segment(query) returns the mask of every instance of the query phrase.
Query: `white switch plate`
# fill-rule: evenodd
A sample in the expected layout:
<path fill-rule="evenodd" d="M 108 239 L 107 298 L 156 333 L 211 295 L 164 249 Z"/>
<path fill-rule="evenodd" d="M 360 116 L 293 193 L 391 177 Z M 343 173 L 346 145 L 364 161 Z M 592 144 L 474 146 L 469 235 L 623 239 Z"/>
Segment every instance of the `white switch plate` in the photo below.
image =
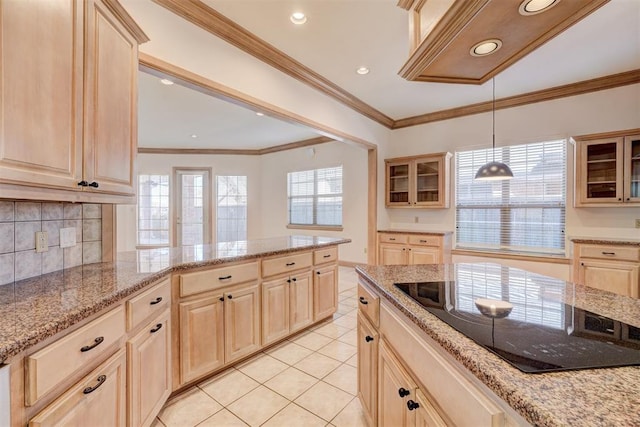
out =
<path fill-rule="evenodd" d="M 44 252 L 48 251 L 48 232 L 42 231 L 40 231 L 35 233 L 35 252 L 38 253 Z"/>
<path fill-rule="evenodd" d="M 70 227 L 68 228 L 64 228 L 60 229 L 60 247 L 62 248 L 71 247 L 76 245 L 76 227 Z"/>
<path fill-rule="evenodd" d="M 636 219 L 635 222 L 635 228 L 640 228 L 640 219 Z"/>

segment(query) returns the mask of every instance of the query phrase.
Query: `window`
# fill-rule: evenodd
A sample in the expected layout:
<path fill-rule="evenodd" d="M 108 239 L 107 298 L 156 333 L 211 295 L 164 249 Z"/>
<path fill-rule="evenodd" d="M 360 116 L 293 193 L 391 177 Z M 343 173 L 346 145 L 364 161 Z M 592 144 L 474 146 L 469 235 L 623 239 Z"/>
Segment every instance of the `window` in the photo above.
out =
<path fill-rule="evenodd" d="M 342 226 L 342 166 L 337 167 L 295 172 L 288 173 L 288 201 L 289 225 L 333 226 Z"/>
<path fill-rule="evenodd" d="M 216 191 L 217 197 L 216 210 L 216 219 L 217 223 L 216 236 L 217 243 L 247 240 L 247 176 L 216 176 Z"/>
<path fill-rule="evenodd" d="M 456 153 L 456 239 L 458 248 L 512 251 L 538 253 L 564 253 L 566 165 L 566 140 L 554 141 L 496 148 L 495 159 L 508 164 L 514 173 L 514 179 L 501 181 L 475 181 L 474 176 L 479 167 L 492 159 L 492 148 Z"/>
<path fill-rule="evenodd" d="M 138 214 L 137 241 L 138 245 L 160 246 L 165 245 L 169 245 L 169 175 L 139 175 L 138 180 Z"/>
<path fill-rule="evenodd" d="M 210 223 L 210 184 L 210 178 L 211 174 L 209 169 L 197 169 L 186 168 L 182 169 L 175 169 L 176 195 L 176 246 L 200 245 L 210 243 L 211 230 Z"/>

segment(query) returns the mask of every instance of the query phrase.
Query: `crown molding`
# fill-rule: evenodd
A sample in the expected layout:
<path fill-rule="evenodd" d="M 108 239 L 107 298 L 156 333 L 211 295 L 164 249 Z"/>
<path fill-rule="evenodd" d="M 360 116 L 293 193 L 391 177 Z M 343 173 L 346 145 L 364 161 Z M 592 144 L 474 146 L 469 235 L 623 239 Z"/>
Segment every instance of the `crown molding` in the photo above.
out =
<path fill-rule="evenodd" d="M 316 89 L 351 108 L 357 112 L 389 128 L 393 126 L 393 119 L 372 107 L 314 71 L 287 55 L 270 44 L 261 39 L 199 0 L 152 0 L 156 3 L 197 26 L 220 38 L 282 72 Z"/>
<path fill-rule="evenodd" d="M 567 97 L 634 84 L 640 83 L 640 69 L 625 72 L 541 90 L 499 99 L 494 102 L 496 110 L 515 107 Z M 393 129 L 397 129 L 481 113 L 492 111 L 492 101 L 488 101 L 469 105 L 401 119 L 394 121 Z"/>
<path fill-rule="evenodd" d="M 119 20 L 135 38 L 138 44 L 142 44 L 150 40 L 148 37 L 128 13 L 122 5 L 116 0 L 103 0 L 104 3 L 111 12 L 114 13 Z"/>

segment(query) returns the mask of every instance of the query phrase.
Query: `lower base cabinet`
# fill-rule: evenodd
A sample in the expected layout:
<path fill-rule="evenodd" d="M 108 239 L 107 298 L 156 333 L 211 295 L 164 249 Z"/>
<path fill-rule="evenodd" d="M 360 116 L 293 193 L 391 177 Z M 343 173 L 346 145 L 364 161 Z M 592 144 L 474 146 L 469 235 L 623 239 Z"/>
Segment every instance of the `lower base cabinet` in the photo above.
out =
<path fill-rule="evenodd" d="M 135 336 L 127 342 L 128 362 L 127 366 L 128 372 L 128 398 L 129 402 L 128 421 L 128 426 L 150 426 L 171 393 L 171 344 L 170 315 L 168 311 L 151 322 Z"/>
<path fill-rule="evenodd" d="M 29 426 L 35 427 L 54 426 L 104 426 L 117 427 L 126 425 L 126 352 L 122 349 L 73 386 L 30 420 Z"/>
<path fill-rule="evenodd" d="M 357 359 L 358 373 L 357 377 L 358 385 L 358 394 L 368 426 L 377 426 L 377 395 L 378 349 L 379 336 L 376 330 L 364 316 L 364 315 L 358 312 L 357 341 Z"/>
<path fill-rule="evenodd" d="M 420 406 L 416 402 L 416 394 L 417 386 L 401 366 L 400 363 L 391 352 L 387 344 L 383 341 L 379 344 L 378 373 L 378 421 L 380 425 L 385 426 L 404 427 L 415 426 L 415 410 Z"/>
<path fill-rule="evenodd" d="M 336 265 L 332 265 L 324 268 L 319 268 L 315 270 L 313 287 L 314 313 L 314 321 L 333 315 L 336 311 L 338 306 L 338 274 Z"/>

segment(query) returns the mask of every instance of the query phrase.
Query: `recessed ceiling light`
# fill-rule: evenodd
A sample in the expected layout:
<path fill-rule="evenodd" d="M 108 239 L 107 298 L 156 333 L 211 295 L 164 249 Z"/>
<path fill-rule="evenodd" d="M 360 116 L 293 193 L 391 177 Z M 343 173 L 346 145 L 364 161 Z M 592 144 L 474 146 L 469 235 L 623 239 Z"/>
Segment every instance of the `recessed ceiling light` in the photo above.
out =
<path fill-rule="evenodd" d="M 356 72 L 361 75 L 365 75 L 369 73 L 370 72 L 369 68 L 363 66 L 358 68 L 357 68 Z"/>
<path fill-rule="evenodd" d="M 260 112 L 256 112 L 256 115 L 259 116 L 264 116 L 264 113 Z"/>
<path fill-rule="evenodd" d="M 160 82 L 165 85 L 173 85 L 174 83 L 174 82 L 168 79 L 161 79 Z"/>
<path fill-rule="evenodd" d="M 501 40 L 497 39 L 490 39 L 479 42 L 470 49 L 470 55 L 478 57 L 485 56 L 491 54 L 495 52 L 501 48 L 502 44 Z"/>
<path fill-rule="evenodd" d="M 192 134 L 191 137 L 192 138 L 196 138 L 199 137 L 195 134 Z"/>
<path fill-rule="evenodd" d="M 297 25 L 301 25 L 307 22 L 307 18 L 305 14 L 301 12 L 294 12 L 290 17 L 291 22 Z"/>
<path fill-rule="evenodd" d="M 560 0 L 524 0 L 519 7 L 519 13 L 524 16 L 533 15 L 544 12 L 548 10 L 560 2 Z"/>

